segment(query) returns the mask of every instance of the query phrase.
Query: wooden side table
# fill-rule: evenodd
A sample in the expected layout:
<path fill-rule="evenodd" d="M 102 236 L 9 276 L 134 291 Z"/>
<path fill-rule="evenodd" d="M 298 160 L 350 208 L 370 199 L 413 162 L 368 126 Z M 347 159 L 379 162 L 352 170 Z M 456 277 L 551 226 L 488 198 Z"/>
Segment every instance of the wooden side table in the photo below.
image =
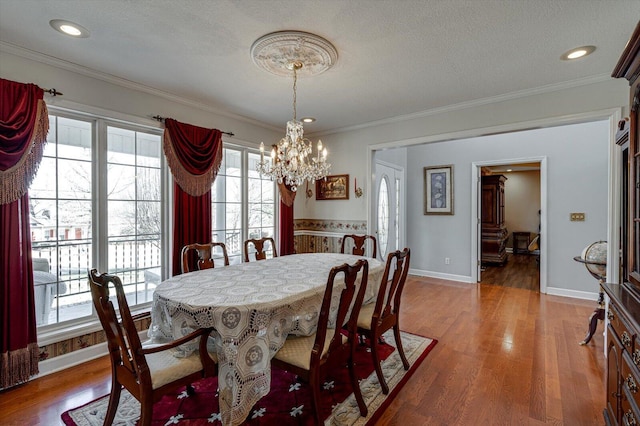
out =
<path fill-rule="evenodd" d="M 528 247 L 530 243 L 530 232 L 513 232 L 513 254 L 518 254 L 522 253 L 527 254 L 529 253 Z"/>

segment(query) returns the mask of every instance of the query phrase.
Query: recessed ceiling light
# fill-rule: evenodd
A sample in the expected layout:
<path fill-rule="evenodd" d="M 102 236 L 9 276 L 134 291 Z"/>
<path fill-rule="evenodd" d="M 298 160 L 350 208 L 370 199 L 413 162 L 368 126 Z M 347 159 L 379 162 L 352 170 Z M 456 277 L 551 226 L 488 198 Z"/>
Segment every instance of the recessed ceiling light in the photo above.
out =
<path fill-rule="evenodd" d="M 79 38 L 87 38 L 90 34 L 88 30 L 82 26 L 78 24 L 69 21 L 56 19 L 50 21 L 51 27 L 60 32 L 66 35 Z"/>
<path fill-rule="evenodd" d="M 506 172 L 512 172 L 512 169 L 507 169 Z"/>
<path fill-rule="evenodd" d="M 316 121 L 316 119 L 312 117 L 305 117 L 301 119 L 302 122 L 307 123 L 312 123 Z"/>
<path fill-rule="evenodd" d="M 590 54 L 595 51 L 596 47 L 591 45 L 587 46 L 583 46 L 576 48 L 570 50 L 561 55 L 561 60 L 572 60 L 576 59 L 581 58 Z"/>

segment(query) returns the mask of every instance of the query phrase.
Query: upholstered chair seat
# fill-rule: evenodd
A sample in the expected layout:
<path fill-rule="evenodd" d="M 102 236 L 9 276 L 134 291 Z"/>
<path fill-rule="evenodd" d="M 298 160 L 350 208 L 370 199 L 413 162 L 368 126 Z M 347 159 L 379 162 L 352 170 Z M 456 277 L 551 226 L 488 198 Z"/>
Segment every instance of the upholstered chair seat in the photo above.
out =
<path fill-rule="evenodd" d="M 284 345 L 276 354 L 275 358 L 283 362 L 306 370 L 310 369 L 310 354 L 313 348 L 317 334 L 306 336 L 292 337 L 287 339 Z M 329 349 L 329 343 L 330 343 L 335 331 L 334 329 L 328 329 L 325 337 L 325 341 L 321 355 L 321 357 L 325 357 Z M 347 342 L 347 337 L 342 335 L 342 342 L 343 344 Z"/>
<path fill-rule="evenodd" d="M 152 389 L 157 389 L 165 385 L 175 381 L 187 375 L 193 374 L 203 370 L 203 367 L 199 353 L 195 352 L 188 356 L 184 357 L 178 354 L 179 350 L 167 350 L 160 352 L 145 355 L 146 361 L 150 371 L 152 384 Z M 160 345 L 148 341 L 142 343 L 143 349 L 149 349 Z M 210 358 L 217 363 L 217 354 L 214 352 L 208 352 Z"/>

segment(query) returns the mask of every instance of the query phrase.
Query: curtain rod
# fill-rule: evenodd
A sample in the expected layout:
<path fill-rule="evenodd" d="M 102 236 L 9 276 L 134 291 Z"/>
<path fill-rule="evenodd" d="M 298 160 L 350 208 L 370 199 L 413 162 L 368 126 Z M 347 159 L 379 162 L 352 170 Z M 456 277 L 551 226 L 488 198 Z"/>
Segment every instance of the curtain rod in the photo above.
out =
<path fill-rule="evenodd" d="M 62 93 L 58 91 L 54 88 L 48 89 L 42 88 L 43 91 L 50 94 L 55 97 L 56 96 L 63 96 L 63 93 Z"/>
<path fill-rule="evenodd" d="M 152 117 L 152 118 L 160 122 L 164 122 L 165 118 L 158 115 L 156 115 Z M 221 131 L 221 133 L 231 136 L 234 136 L 234 134 L 233 132 L 229 132 Z"/>

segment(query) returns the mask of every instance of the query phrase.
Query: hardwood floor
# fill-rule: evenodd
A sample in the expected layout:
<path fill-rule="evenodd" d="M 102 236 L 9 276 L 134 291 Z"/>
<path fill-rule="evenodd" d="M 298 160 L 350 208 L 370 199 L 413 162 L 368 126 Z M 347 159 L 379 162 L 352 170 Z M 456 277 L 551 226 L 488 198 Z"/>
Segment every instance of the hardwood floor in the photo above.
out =
<path fill-rule="evenodd" d="M 487 284 L 526 289 L 534 291 L 539 291 L 540 287 L 540 279 L 539 268 L 536 261 L 536 256 L 527 254 L 516 254 L 508 253 L 508 260 L 503 266 L 491 265 L 485 265 L 484 269 L 481 273 L 481 283 Z"/>
<path fill-rule="evenodd" d="M 377 424 L 382 425 L 529 425 L 547 424 L 564 425 L 604 425 L 602 413 L 605 404 L 603 338 L 601 323 L 591 342 L 585 346 L 578 345 L 587 331 L 587 319 L 594 307 L 594 302 L 541 294 L 517 288 L 480 284 L 476 285 L 409 276 L 403 298 L 402 330 L 435 338 L 440 341 L 392 402 Z M 0 394 L 0 425 L 59 425 L 62 411 L 85 403 L 109 392 L 110 372 L 108 359 L 104 357 L 66 371 L 46 376 Z"/>

